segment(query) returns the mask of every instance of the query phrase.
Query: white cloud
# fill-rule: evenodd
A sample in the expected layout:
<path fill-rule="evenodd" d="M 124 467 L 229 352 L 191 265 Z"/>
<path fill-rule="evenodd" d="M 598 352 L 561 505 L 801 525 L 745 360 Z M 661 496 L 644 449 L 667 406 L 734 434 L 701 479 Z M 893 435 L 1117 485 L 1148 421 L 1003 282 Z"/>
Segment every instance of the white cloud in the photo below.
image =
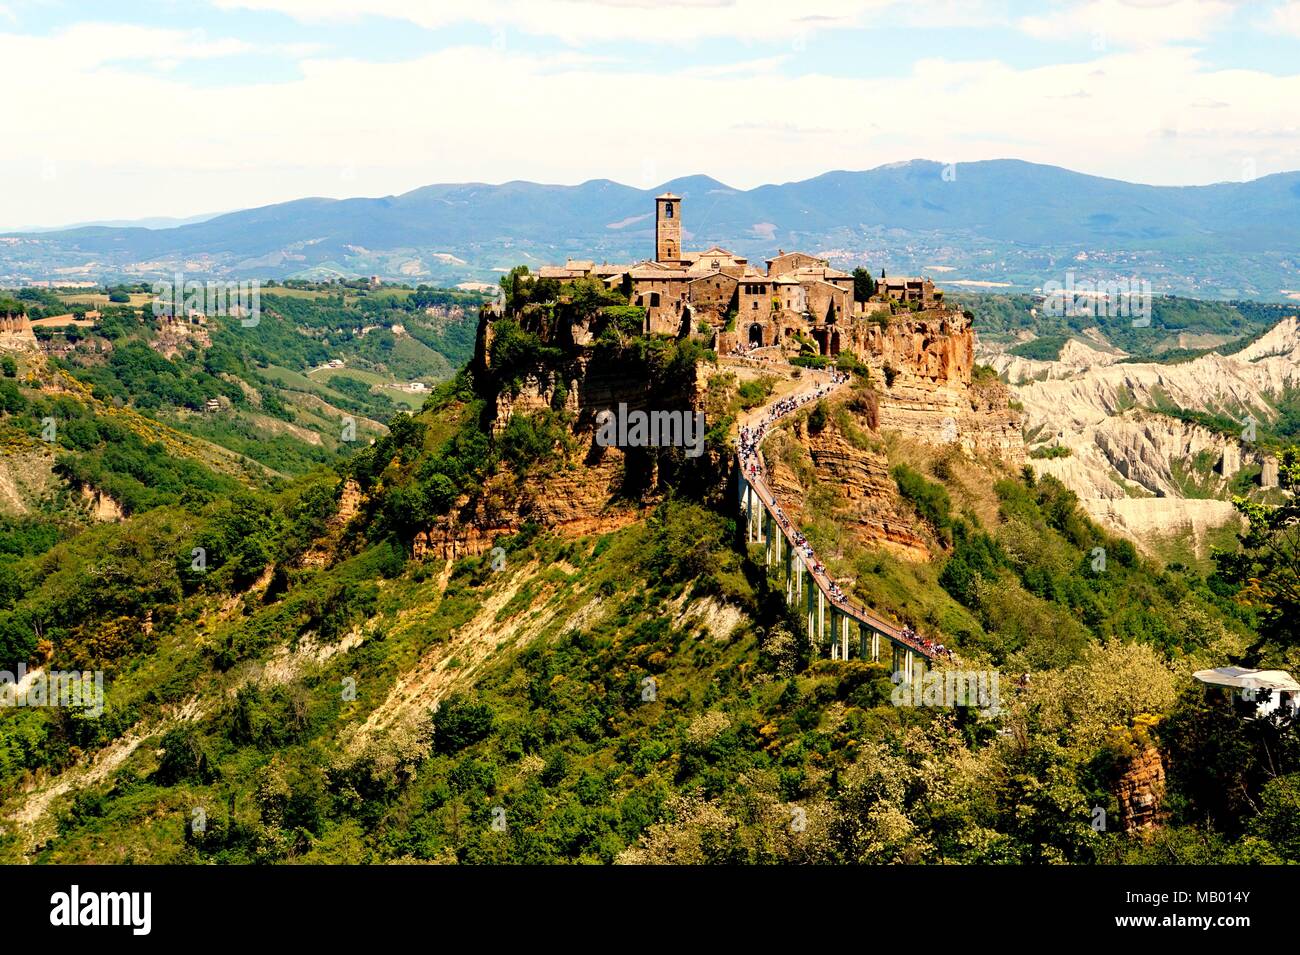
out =
<path fill-rule="evenodd" d="M 81 23 L 49 36 L 34 36 L 0 33 L 0 60 L 11 77 L 22 71 L 44 79 L 57 71 L 84 75 L 108 64 L 136 61 L 182 61 L 220 58 L 251 52 L 256 49 L 251 43 L 231 38 L 211 39 L 198 30 L 175 30 L 114 23 Z"/>
<path fill-rule="evenodd" d="M 1300 36 L 1300 0 L 1290 0 L 1280 3 L 1272 9 L 1268 21 L 1268 27 L 1293 36 Z"/>
<path fill-rule="evenodd" d="M 790 61 L 791 56 L 782 55 L 724 64 L 695 66 L 682 71 L 683 75 L 694 77 L 711 77 L 772 72 Z"/>
<path fill-rule="evenodd" d="M 664 73 L 622 65 L 611 72 L 596 51 L 552 57 L 484 46 L 452 48 L 396 63 L 315 57 L 298 62 L 302 76 L 282 83 L 237 78 L 238 85 L 193 85 L 185 81 L 189 34 L 132 28 L 114 35 L 111 61 L 97 29 L 74 28 L 52 38 L 0 36 L 0 62 L 10 63 L 15 93 L 6 101 L 6 122 L 22 131 L 0 155 L 0 227 L 102 218 L 179 215 L 256 205 L 307 195 L 381 195 L 439 181 L 501 181 L 520 178 L 563 183 L 602 177 L 648 186 L 681 174 L 705 172 L 739 188 L 923 156 L 948 162 L 1014 156 L 1142 182 L 1185 183 L 1237 178 L 1243 159 L 1253 159 L 1260 174 L 1300 167 L 1300 136 L 1292 103 L 1300 102 L 1300 78 L 1247 70 L 1211 70 L 1186 46 L 1113 53 L 1087 61 L 1021 69 L 996 60 L 920 59 L 906 75 L 862 78 L 793 72 L 786 61 L 754 60 L 739 72 Z M 117 59 L 181 59 L 180 67 L 167 74 L 120 68 Z M 663 95 L 673 83 L 687 84 L 688 95 Z"/>
<path fill-rule="evenodd" d="M 407 0 L 213 0 L 218 7 L 280 12 L 305 22 L 352 20 L 369 15 L 404 20 L 431 30 L 466 21 L 499 30 L 557 37 L 572 43 L 650 38 L 672 44 L 722 37 L 768 41 L 788 39 L 793 43 L 803 34 L 869 23 L 872 17 L 896 4 L 899 0 L 669 0 L 438 0 L 432 4 Z"/>
<path fill-rule="evenodd" d="M 1088 0 L 1049 13 L 1021 18 L 1018 25 L 1027 34 L 1044 40 L 1083 41 L 1099 52 L 1112 48 L 1152 47 L 1175 41 L 1200 40 L 1207 38 L 1232 15 L 1237 4 L 1231 0 Z"/>

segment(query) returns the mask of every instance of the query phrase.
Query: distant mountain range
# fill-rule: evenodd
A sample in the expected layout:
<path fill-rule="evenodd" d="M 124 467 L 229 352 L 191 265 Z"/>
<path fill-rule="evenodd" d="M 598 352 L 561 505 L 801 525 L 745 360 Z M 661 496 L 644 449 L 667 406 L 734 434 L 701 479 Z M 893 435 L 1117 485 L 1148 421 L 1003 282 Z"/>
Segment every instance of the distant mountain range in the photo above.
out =
<path fill-rule="evenodd" d="M 207 221 L 224 213 L 208 213 L 183 218 L 169 217 L 150 217 L 135 219 L 101 220 L 75 223 L 57 226 L 34 226 L 13 230 L 9 235 L 36 233 L 46 233 L 65 232 L 94 227 L 123 228 L 166 229 Z"/>
<path fill-rule="evenodd" d="M 865 264 L 876 270 L 923 271 L 958 288 L 1035 287 L 1070 270 L 1080 276 L 1122 274 L 1150 279 L 1156 291 L 1211 297 L 1283 300 L 1300 287 L 1300 172 L 1284 173 L 1247 182 L 1188 187 L 1138 185 L 1015 160 L 964 163 L 953 167 L 920 159 L 859 172 L 835 171 L 807 180 L 740 191 L 706 176 L 684 177 L 644 191 L 603 179 L 566 187 L 525 182 L 430 185 L 398 196 L 339 200 L 310 198 L 222 215 L 173 228 L 99 226 L 0 236 L 0 284 L 43 279 L 144 278 L 182 270 L 197 276 L 281 277 L 376 274 L 395 280 L 442 283 L 489 279 L 513 265 L 562 262 L 566 256 L 622 261 L 645 259 L 653 253 L 652 196 L 667 189 L 684 196 L 683 220 L 688 246 L 723 245 L 758 261 L 782 248 L 819 252 L 844 265 Z"/>

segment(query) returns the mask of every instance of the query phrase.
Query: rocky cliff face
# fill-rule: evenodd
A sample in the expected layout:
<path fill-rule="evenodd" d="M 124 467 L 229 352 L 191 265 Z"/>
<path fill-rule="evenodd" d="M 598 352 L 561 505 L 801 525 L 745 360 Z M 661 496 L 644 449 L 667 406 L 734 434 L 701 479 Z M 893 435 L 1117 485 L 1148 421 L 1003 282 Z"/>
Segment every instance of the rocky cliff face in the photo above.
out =
<path fill-rule="evenodd" d="M 772 489 L 796 523 L 805 523 L 809 515 L 808 497 L 812 488 L 808 473 L 801 475 L 789 461 L 803 456 L 798 450 L 787 447 L 787 441 L 801 445 L 814 469 L 816 483 L 832 487 L 842 496 L 846 506 L 844 526 L 862 543 L 886 549 L 907 560 L 925 561 L 931 554 L 924 540 L 916 534 L 915 514 L 901 502 L 884 453 L 856 446 L 833 422 L 817 434 L 810 434 L 803 424 L 796 422 L 787 433 L 772 436 L 763 450 Z"/>
<path fill-rule="evenodd" d="M 1237 417 L 1247 408 L 1263 414 L 1271 405 L 1268 399 L 1300 383 L 1300 320 L 1291 318 L 1278 324 L 1253 344 L 1232 355 L 1211 354 L 1177 365 L 1102 362 L 1082 369 L 1055 362 L 1049 379 L 1018 385 L 1013 391 L 1025 408 L 1025 429 L 1034 443 L 1047 442 L 1070 448 L 1070 456 L 1032 461 L 1037 472 L 1055 475 L 1076 492 L 1092 515 L 1143 544 L 1148 537 L 1193 533 L 1199 540 L 1209 528 L 1239 519 L 1228 502 L 1232 480 L 1243 467 L 1261 467 L 1264 488 L 1276 484 L 1272 463 L 1246 440 L 1230 437 L 1149 409 L 1168 406 Z"/>
<path fill-rule="evenodd" d="M 1151 828 L 1159 825 L 1165 790 L 1165 772 L 1160 753 L 1153 746 L 1140 753 L 1130 763 L 1117 785 L 1116 794 L 1120 810 L 1120 822 L 1124 831 Z"/>
<path fill-rule="evenodd" d="M 332 557 L 348 523 L 360 512 L 363 498 L 360 487 L 354 479 L 348 478 L 339 490 L 339 498 L 337 510 L 327 523 L 326 534 L 311 547 L 303 556 L 300 563 L 305 567 L 325 567 Z"/>
<path fill-rule="evenodd" d="M 597 414 L 626 404 L 628 412 L 667 410 L 700 411 L 708 369 L 699 367 L 696 378 L 664 389 L 662 382 L 651 381 L 644 369 L 610 360 L 592 347 L 593 331 L 587 322 L 567 325 L 535 325 L 531 328 L 566 357 L 549 368 L 521 376 L 516 387 L 505 387 L 494 396 L 491 425 L 494 434 L 500 435 L 515 416 L 559 411 L 567 419 L 570 442 L 554 461 L 522 478 L 507 468 L 490 478 L 482 491 L 414 540 L 416 556 L 456 557 L 486 551 L 497 536 L 515 532 L 528 521 L 575 535 L 609 532 L 629 524 L 662 498 L 673 462 L 680 463 L 681 450 L 602 447 L 596 442 Z M 491 320 L 481 320 L 476 365 L 489 373 L 493 332 Z M 712 462 L 726 470 L 731 462 Z"/>
<path fill-rule="evenodd" d="M 1238 472 L 1243 462 L 1252 463 L 1257 456 L 1247 449 L 1243 452 L 1238 443 L 1208 429 L 1170 417 L 1134 409 L 1073 432 L 1057 432 L 1051 439 L 1072 449 L 1069 457 L 1034 460 L 1034 467 L 1041 473 L 1053 474 L 1085 498 L 1120 499 L 1131 497 L 1184 497 L 1193 482 L 1199 496 L 1219 496 L 1226 492 L 1227 480 Z"/>
<path fill-rule="evenodd" d="M 1197 553 L 1204 553 L 1210 532 L 1229 524 L 1241 525 L 1244 521 L 1231 502 L 1222 500 L 1170 498 L 1150 499 L 1105 499 L 1093 498 L 1080 501 L 1086 512 L 1095 520 L 1123 533 L 1140 544 L 1145 544 L 1157 538 L 1177 537 L 1186 540 Z"/>
<path fill-rule="evenodd" d="M 1014 384 L 1022 384 L 1037 380 L 1068 378 L 1094 367 L 1099 367 L 1116 363 L 1126 356 L 1124 352 L 1107 345 L 1096 347 L 1072 338 L 1063 346 L 1057 359 L 1052 361 L 1030 359 L 1010 354 L 1008 345 L 986 348 L 977 348 L 977 358 L 992 367 L 1008 381 Z"/>
<path fill-rule="evenodd" d="M 944 309 L 892 317 L 888 324 L 862 323 L 853 338 L 853 348 L 858 357 L 870 366 L 874 380 L 881 383 L 880 427 L 932 444 L 958 443 L 970 453 L 993 455 L 1016 465 L 1025 459 L 1019 414 L 1010 407 L 1007 388 L 994 380 L 973 381 L 975 335 L 971 320 L 958 311 Z"/>
<path fill-rule="evenodd" d="M 557 323 L 540 313 L 530 316 L 524 327 L 566 356 L 543 371 L 528 373 L 494 396 L 491 427 L 498 436 L 515 416 L 560 411 L 567 418 L 572 444 L 561 465 L 520 480 L 507 471 L 493 477 L 483 492 L 415 539 L 416 552 L 446 558 L 485 551 L 496 536 L 516 531 L 526 520 L 578 534 L 609 531 L 633 521 L 660 498 L 674 476 L 663 471 L 681 458 L 645 450 L 598 447 L 595 438 L 597 412 L 626 404 L 629 411 L 704 407 L 709 378 L 724 368 L 700 365 L 695 382 L 680 383 L 667 403 L 659 382 L 649 381 L 642 369 L 607 361 L 593 344 L 599 331 L 591 322 Z M 974 334 L 970 321 L 959 311 L 943 309 L 891 317 L 888 322 L 854 322 L 841 345 L 869 366 L 878 392 L 878 411 L 860 427 L 894 430 L 932 444 L 959 443 L 968 450 L 1018 462 L 1024 455 L 1018 415 L 1008 407 L 1007 391 L 998 381 L 973 382 Z M 861 539 L 913 559 L 930 556 L 909 511 L 900 507 L 884 453 L 863 450 L 832 426 L 815 435 L 801 435 L 820 480 L 836 484 L 847 499 Z M 490 315 L 480 322 L 475 366 L 488 373 L 496 331 Z M 802 503 L 807 490 L 790 468 L 777 464 L 777 492 Z M 723 484 L 732 462 L 728 459 L 708 462 Z"/>
<path fill-rule="evenodd" d="M 117 501 L 102 491 L 84 484 L 80 489 L 81 500 L 91 518 L 97 521 L 114 522 L 122 520 L 123 512 Z"/>
<path fill-rule="evenodd" d="M 886 368 L 891 368 L 910 377 L 944 387 L 959 387 L 970 384 L 974 365 L 974 333 L 971 320 L 958 310 L 937 309 L 916 313 L 905 313 L 880 321 L 858 322 L 849 334 L 852 350 L 875 371 L 883 374 Z"/>

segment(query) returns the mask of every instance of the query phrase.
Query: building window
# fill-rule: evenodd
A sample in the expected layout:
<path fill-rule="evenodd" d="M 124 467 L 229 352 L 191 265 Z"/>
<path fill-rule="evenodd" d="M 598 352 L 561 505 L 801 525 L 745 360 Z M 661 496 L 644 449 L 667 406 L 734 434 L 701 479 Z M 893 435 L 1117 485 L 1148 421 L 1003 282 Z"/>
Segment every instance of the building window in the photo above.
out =
<path fill-rule="evenodd" d="M 673 205 L 669 203 L 665 205 L 665 217 L 670 219 L 674 217 L 674 209 Z"/>
<path fill-rule="evenodd" d="M 659 307 L 660 303 L 660 297 L 659 293 L 655 292 L 650 294 L 650 307 Z"/>

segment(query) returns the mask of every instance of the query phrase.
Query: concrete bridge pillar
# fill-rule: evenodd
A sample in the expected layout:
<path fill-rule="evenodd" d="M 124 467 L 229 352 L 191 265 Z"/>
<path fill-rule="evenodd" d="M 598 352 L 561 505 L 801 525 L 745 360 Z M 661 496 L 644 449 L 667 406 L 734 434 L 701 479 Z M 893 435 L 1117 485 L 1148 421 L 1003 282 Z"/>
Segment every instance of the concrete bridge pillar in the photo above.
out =
<path fill-rule="evenodd" d="M 785 589 L 787 606 L 791 604 L 793 600 L 793 592 L 794 580 L 793 565 L 789 558 L 789 553 L 787 548 L 785 560 L 782 563 L 783 581 Z"/>
<path fill-rule="evenodd" d="M 807 630 L 809 643 L 815 646 L 817 641 L 817 630 L 816 585 L 809 572 L 809 578 L 805 587 L 805 595 L 804 604 L 808 622 Z"/>
<path fill-rule="evenodd" d="M 746 539 L 747 543 L 752 541 L 753 537 L 753 493 L 752 486 L 747 484 L 744 501 L 745 526 L 746 530 Z"/>
<path fill-rule="evenodd" d="M 825 594 L 820 587 L 816 587 L 817 597 L 817 638 L 815 642 L 819 645 L 824 642 L 825 636 L 826 610 Z"/>

